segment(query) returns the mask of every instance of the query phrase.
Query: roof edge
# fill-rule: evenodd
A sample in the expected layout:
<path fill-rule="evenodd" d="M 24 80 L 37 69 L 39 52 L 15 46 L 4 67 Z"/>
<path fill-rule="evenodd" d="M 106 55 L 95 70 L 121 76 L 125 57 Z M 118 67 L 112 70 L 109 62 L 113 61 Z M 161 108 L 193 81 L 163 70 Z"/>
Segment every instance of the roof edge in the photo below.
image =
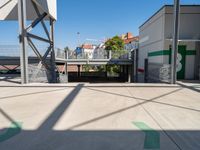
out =
<path fill-rule="evenodd" d="M 172 7 L 175 5 L 164 5 L 157 11 L 148 19 L 141 25 L 138 27 L 141 28 L 143 26 L 156 15 L 163 9 L 166 7 Z M 195 6 L 200 7 L 200 4 L 195 4 L 197 5 L 179 5 L 182 7 L 194 7 Z"/>

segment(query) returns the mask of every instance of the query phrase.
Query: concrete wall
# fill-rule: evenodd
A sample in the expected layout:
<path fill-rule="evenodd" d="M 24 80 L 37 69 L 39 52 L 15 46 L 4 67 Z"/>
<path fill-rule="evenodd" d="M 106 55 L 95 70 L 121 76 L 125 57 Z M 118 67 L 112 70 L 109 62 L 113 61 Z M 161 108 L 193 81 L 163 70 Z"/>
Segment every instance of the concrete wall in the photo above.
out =
<path fill-rule="evenodd" d="M 147 58 L 149 59 L 149 63 L 168 64 L 171 57 L 169 53 L 170 45 L 173 45 L 171 40 L 173 36 L 173 6 L 166 6 L 161 9 L 152 17 L 143 24 L 140 28 L 140 34 L 139 57 L 139 68 L 142 69 L 144 68 L 144 59 Z M 195 71 L 199 74 L 198 67 L 195 68 L 197 60 L 195 59 L 199 59 L 195 54 L 197 51 L 196 45 L 196 41 L 190 41 L 193 40 L 200 40 L 200 6 L 181 6 L 180 24 L 180 35 L 179 39 L 188 42 L 179 42 L 179 45 L 186 45 L 187 47 L 186 49 L 187 53 L 186 58 L 185 75 L 185 79 L 195 79 Z M 154 56 L 148 56 L 148 54 L 152 54 Z M 153 53 L 157 51 L 158 53 Z"/>
<path fill-rule="evenodd" d="M 179 35 L 180 39 L 200 39 L 200 6 L 183 6 L 181 7 L 180 24 L 180 28 Z M 173 35 L 173 7 L 166 7 L 165 12 L 165 31 L 164 35 L 165 39 L 172 39 Z"/>
<path fill-rule="evenodd" d="M 197 51 L 196 48 L 196 42 L 190 40 L 196 40 L 200 39 L 200 6 L 181 6 L 180 17 L 180 22 L 179 39 L 182 40 L 186 40 L 185 42 L 181 41 L 180 43 L 179 41 L 179 45 L 186 45 L 187 54 L 188 53 L 190 53 L 188 51 Z M 173 7 L 168 6 L 165 10 L 165 30 L 164 35 L 165 39 L 172 39 L 173 35 Z M 197 55 L 186 55 L 185 77 L 185 79 L 195 79 L 195 74 L 196 70 L 195 69 L 196 63 L 196 59 L 199 59 L 195 56 Z M 172 41 L 168 40 L 165 40 L 165 49 L 169 49 L 169 46 L 172 45 Z M 169 59 L 169 56 L 166 56 L 166 59 Z"/>
<path fill-rule="evenodd" d="M 148 57 L 148 53 L 154 51 L 163 50 L 164 40 L 164 20 L 165 22 L 164 15 L 164 9 L 163 9 L 155 15 L 148 21 L 140 27 L 139 35 L 140 39 L 139 50 L 139 68 L 144 69 L 144 59 Z M 164 60 L 161 58 L 159 58 L 159 61 L 161 62 Z M 155 60 L 151 60 L 149 61 L 153 61 Z"/>

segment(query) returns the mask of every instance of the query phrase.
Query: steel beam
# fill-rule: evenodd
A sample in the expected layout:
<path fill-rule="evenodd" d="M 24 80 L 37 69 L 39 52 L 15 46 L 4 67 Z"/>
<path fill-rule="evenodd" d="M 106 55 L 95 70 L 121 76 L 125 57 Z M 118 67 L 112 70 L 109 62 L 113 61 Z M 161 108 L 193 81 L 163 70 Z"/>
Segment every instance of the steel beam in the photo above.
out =
<path fill-rule="evenodd" d="M 48 38 L 50 41 L 50 36 L 47 28 L 43 20 L 41 20 L 41 23 Z M 35 11 L 39 18 L 40 14 L 41 15 L 38 8 L 37 9 L 37 5 L 32 1 L 33 6 Z"/>
<path fill-rule="evenodd" d="M 47 16 L 47 13 L 43 13 L 42 15 L 38 16 L 38 18 L 34 20 L 31 24 L 31 25 L 28 26 L 26 30 L 28 32 L 29 32 L 39 23 Z"/>
<path fill-rule="evenodd" d="M 51 71 L 52 81 L 50 82 L 55 83 L 57 82 L 56 71 L 55 55 L 54 42 L 54 27 L 55 19 L 54 21 L 51 17 L 50 19 L 50 34 L 51 46 L 50 44 L 51 48 Z"/>
<path fill-rule="evenodd" d="M 37 40 L 42 41 L 47 43 L 51 43 L 51 41 L 42 37 L 29 33 L 27 33 L 27 36 L 31 38 L 33 38 Z"/>
<path fill-rule="evenodd" d="M 172 53 L 171 73 L 171 84 L 176 84 L 177 78 L 177 59 L 178 47 L 179 31 L 179 25 L 180 9 L 180 0 L 174 0 L 174 29 L 173 33 L 174 31 L 173 35 L 174 33 L 173 38 Z"/>
<path fill-rule="evenodd" d="M 28 41 L 29 45 L 37 56 L 39 59 L 41 64 L 42 63 L 45 67 L 47 69 L 49 69 L 49 67 L 46 63 L 46 60 L 45 62 L 46 56 L 45 58 L 45 59 L 44 59 L 39 52 L 34 44 L 31 39 L 28 38 Z"/>
<path fill-rule="evenodd" d="M 27 43 L 26 20 L 26 0 L 18 0 L 18 14 L 19 18 L 18 16 L 19 26 L 19 39 L 21 54 L 20 52 L 20 57 L 21 73 L 21 83 L 23 84 L 27 84 L 29 80 L 28 77 L 28 58 Z"/>

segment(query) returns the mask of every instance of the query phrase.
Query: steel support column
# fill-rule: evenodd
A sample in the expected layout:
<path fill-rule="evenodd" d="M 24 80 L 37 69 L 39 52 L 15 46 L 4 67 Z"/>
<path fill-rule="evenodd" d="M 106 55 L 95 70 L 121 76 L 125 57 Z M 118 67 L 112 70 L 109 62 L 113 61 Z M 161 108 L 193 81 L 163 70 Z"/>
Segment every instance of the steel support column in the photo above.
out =
<path fill-rule="evenodd" d="M 54 42 L 54 25 L 55 21 L 54 20 L 50 18 L 50 32 L 51 46 L 51 71 L 52 81 L 50 82 L 55 83 L 57 82 L 56 71 L 55 55 Z"/>
<path fill-rule="evenodd" d="M 18 14 L 19 30 L 19 35 L 20 51 L 20 57 L 21 73 L 21 83 L 23 84 L 27 84 L 29 80 L 28 77 L 28 59 L 27 42 L 26 25 L 26 0 L 18 0 Z"/>
<path fill-rule="evenodd" d="M 174 33 L 173 38 L 172 53 L 171 73 L 171 84 L 176 84 L 177 78 L 177 70 L 176 72 L 177 68 L 176 70 L 177 64 L 177 57 L 178 47 L 179 31 L 179 24 L 180 8 L 180 0 L 174 0 L 174 29 L 173 33 L 174 31 L 173 35 Z"/>

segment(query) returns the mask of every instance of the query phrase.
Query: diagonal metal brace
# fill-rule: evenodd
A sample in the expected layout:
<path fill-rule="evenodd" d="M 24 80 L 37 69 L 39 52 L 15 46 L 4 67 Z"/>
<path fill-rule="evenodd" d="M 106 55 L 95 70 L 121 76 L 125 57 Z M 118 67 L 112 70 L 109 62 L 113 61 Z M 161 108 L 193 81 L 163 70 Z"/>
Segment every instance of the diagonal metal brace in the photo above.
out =
<path fill-rule="evenodd" d="M 26 38 L 28 39 L 28 43 L 29 45 L 37 56 L 42 64 L 44 65 L 47 70 L 49 70 L 50 69 L 45 60 L 47 58 L 43 59 L 43 58 L 39 52 L 34 44 L 30 38 Z"/>
<path fill-rule="evenodd" d="M 48 43 L 52 44 L 51 43 L 51 41 L 42 37 L 29 33 L 27 33 L 27 37 L 30 37 L 35 39 L 41 41 Z"/>
<path fill-rule="evenodd" d="M 50 41 L 50 36 L 47 28 L 43 20 L 41 20 L 41 23 L 48 38 Z M 36 13 L 39 18 L 40 16 L 41 15 L 37 6 L 34 1 L 31 1 L 35 10 Z"/>
<path fill-rule="evenodd" d="M 39 23 L 47 16 L 47 13 L 43 13 L 42 15 L 38 16 L 38 18 L 33 21 L 26 29 L 27 32 L 29 32 Z"/>

